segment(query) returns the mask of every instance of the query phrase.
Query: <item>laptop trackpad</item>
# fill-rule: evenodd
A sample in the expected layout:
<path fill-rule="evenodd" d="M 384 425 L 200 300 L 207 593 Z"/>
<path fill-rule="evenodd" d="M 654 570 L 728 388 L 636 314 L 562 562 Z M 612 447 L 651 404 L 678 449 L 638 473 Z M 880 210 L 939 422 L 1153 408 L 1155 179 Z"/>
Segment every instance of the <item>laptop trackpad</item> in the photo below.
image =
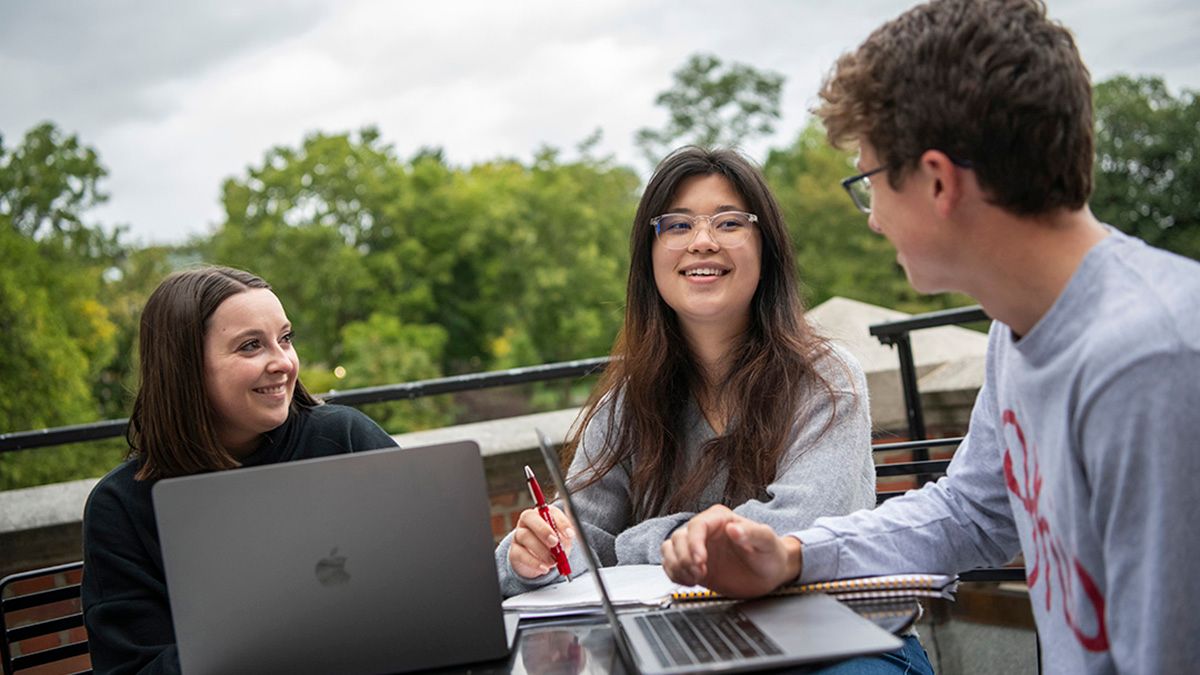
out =
<path fill-rule="evenodd" d="M 903 646 L 901 640 L 824 593 L 806 595 L 768 598 L 746 602 L 739 605 L 740 611 L 781 647 L 786 654 L 811 655 L 822 660 L 894 650 Z"/>

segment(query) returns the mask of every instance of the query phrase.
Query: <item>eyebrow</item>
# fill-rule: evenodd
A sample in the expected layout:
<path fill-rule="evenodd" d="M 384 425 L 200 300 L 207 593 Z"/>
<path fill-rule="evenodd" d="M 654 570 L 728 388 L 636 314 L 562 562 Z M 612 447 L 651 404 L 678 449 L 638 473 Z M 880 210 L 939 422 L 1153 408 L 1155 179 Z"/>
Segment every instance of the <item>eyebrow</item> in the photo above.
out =
<path fill-rule="evenodd" d="M 726 204 L 718 206 L 713 212 L 713 214 L 723 213 L 731 211 L 744 211 L 744 207 Z M 694 214 L 693 210 L 683 207 L 675 207 L 668 210 L 671 213 Z"/>
<path fill-rule="evenodd" d="M 261 336 L 265 334 L 261 329 L 255 328 L 251 328 L 238 333 L 230 338 L 230 343 L 239 343 L 248 338 Z M 283 325 L 280 329 L 280 333 L 284 333 L 289 332 L 292 328 L 292 324 L 289 322 Z"/>

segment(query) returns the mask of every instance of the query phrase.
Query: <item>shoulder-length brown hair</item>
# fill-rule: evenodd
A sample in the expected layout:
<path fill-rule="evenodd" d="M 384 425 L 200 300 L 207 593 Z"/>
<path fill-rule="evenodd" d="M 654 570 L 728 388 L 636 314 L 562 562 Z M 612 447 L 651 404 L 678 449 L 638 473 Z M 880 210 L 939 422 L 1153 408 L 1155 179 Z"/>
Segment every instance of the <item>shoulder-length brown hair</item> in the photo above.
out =
<path fill-rule="evenodd" d="M 225 299 L 250 289 L 270 289 L 269 284 L 256 275 L 241 270 L 213 266 L 187 270 L 171 274 L 151 294 L 141 315 L 139 338 L 139 369 L 140 383 L 126 433 L 131 457 L 140 457 L 142 464 L 135 476 L 140 480 L 155 479 L 237 467 L 241 464 L 220 444 L 204 384 L 204 340 L 212 314 Z M 319 405 L 297 378 L 291 410 Z"/>
<path fill-rule="evenodd" d="M 805 320 L 799 292 L 793 251 L 780 209 L 759 169 L 736 151 L 688 146 L 673 152 L 658 165 L 637 208 L 630 239 L 631 251 L 624 322 L 613 349 L 611 362 L 566 445 L 566 460 L 570 461 L 587 428 L 603 405 L 613 405 L 602 447 L 589 450 L 593 460 L 579 487 L 590 485 L 622 463 L 631 464 L 630 491 L 635 520 L 686 510 L 723 469 L 728 471 L 723 501 L 730 506 L 764 495 L 764 488 L 774 480 L 794 428 L 804 422 L 805 397 L 831 394 L 830 386 L 815 371 L 812 364 L 828 351 L 827 342 L 815 335 Z M 731 346 L 729 374 L 708 394 L 722 397 L 723 408 L 733 411 L 723 433 L 702 449 L 700 462 L 683 476 L 684 413 L 690 396 L 702 383 L 698 361 L 688 348 L 675 313 L 664 301 L 655 284 L 652 257 L 655 234 L 649 220 L 667 210 L 679 185 L 688 177 L 717 174 L 726 178 L 744 200 L 748 210 L 757 215 L 762 244 L 760 281 L 752 299 L 750 324 L 739 343 Z"/>

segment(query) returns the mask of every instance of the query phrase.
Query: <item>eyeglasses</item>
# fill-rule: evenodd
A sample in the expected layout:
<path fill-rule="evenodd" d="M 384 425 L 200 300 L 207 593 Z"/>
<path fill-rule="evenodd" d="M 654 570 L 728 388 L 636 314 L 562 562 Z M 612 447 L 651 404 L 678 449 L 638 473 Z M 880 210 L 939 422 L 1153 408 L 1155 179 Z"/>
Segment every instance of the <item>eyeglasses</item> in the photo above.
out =
<path fill-rule="evenodd" d="M 855 205 L 863 214 L 871 214 L 871 184 L 870 177 L 887 169 L 886 165 L 842 180 L 841 184 L 848 194 Z M 972 161 L 958 159 L 947 153 L 945 153 L 953 165 L 966 169 L 974 169 Z"/>
<path fill-rule="evenodd" d="M 657 238 L 670 250 L 682 250 L 689 247 L 700 231 L 699 224 L 701 220 L 707 221 L 710 238 L 720 246 L 731 248 L 739 246 L 746 242 L 752 229 L 752 225 L 759 220 L 755 214 L 737 211 L 729 211 L 711 215 L 692 215 L 676 213 L 664 214 L 651 219 L 650 224 L 654 227 Z"/>
<path fill-rule="evenodd" d="M 870 177 L 887 169 L 886 165 L 845 179 L 841 183 L 855 205 L 863 214 L 871 214 L 871 188 Z"/>

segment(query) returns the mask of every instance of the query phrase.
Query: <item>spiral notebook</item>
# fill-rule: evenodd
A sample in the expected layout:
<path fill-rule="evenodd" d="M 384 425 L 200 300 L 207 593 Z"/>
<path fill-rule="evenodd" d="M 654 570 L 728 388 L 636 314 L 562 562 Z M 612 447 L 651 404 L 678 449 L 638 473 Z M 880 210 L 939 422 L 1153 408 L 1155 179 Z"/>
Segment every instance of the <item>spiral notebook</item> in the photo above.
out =
<path fill-rule="evenodd" d="M 835 580 L 786 586 L 777 589 L 771 595 L 787 595 L 811 593 L 826 593 L 840 600 L 881 599 L 900 597 L 933 597 L 953 599 L 959 581 L 956 576 L 936 574 L 895 574 Z M 701 586 L 680 587 L 671 594 L 671 601 L 713 600 L 722 598 L 719 594 Z"/>
<path fill-rule="evenodd" d="M 839 600 L 884 600 L 894 598 L 929 597 L 953 599 L 958 581 L 956 576 L 933 574 L 897 574 L 818 582 L 781 587 L 769 595 L 792 595 L 814 593 L 825 593 Z M 628 565 L 603 569 L 602 574 L 614 605 L 621 607 L 665 607 L 673 604 L 724 599 L 721 595 L 701 586 L 682 586 L 671 582 L 660 565 Z M 508 598 L 503 604 L 504 610 L 519 612 L 523 619 L 601 613 L 601 601 L 595 585 L 577 578 L 575 584 L 554 584 Z"/>

